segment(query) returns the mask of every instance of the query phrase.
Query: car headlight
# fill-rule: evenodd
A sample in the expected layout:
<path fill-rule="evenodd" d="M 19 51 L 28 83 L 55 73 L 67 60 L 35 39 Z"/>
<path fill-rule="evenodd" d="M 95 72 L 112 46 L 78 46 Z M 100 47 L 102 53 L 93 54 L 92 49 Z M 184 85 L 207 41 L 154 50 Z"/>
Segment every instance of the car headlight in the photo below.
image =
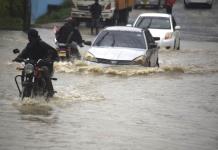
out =
<path fill-rule="evenodd" d="M 173 35 L 173 33 L 171 32 L 167 32 L 165 35 L 165 40 L 170 39 L 172 39 Z"/>
<path fill-rule="evenodd" d="M 97 60 L 94 56 L 94 55 L 89 52 L 88 51 L 85 55 L 85 60 L 93 62 L 97 62 Z"/>
<path fill-rule="evenodd" d="M 134 64 L 138 64 L 143 65 L 145 62 L 145 56 L 143 55 L 141 56 L 140 56 L 136 58 L 133 60 Z"/>
<path fill-rule="evenodd" d="M 33 73 L 34 69 L 34 66 L 31 64 L 26 64 L 24 68 L 24 72 L 27 74 L 29 74 Z"/>

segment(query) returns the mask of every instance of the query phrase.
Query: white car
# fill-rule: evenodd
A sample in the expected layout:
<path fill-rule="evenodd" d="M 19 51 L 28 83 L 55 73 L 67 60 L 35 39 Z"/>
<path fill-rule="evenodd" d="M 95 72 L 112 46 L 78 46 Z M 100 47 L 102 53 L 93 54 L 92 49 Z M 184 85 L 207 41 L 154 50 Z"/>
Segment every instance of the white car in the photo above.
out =
<path fill-rule="evenodd" d="M 184 0 L 184 4 L 186 8 L 190 7 L 191 4 L 207 4 L 208 6 L 208 8 L 212 8 L 213 0 Z"/>
<path fill-rule="evenodd" d="M 101 31 L 97 36 L 90 48 L 87 52 L 85 56 L 85 60 L 97 63 L 99 63 L 117 65 L 142 65 L 148 67 L 152 67 L 159 66 L 158 59 L 158 51 L 159 49 L 153 38 L 150 33 L 149 30 L 146 30 L 138 28 L 121 26 L 114 26 L 112 27 L 108 27 Z"/>
<path fill-rule="evenodd" d="M 163 47 L 168 49 L 170 49 L 168 48 L 180 50 L 180 34 L 179 29 L 180 31 L 180 26 L 176 26 L 176 23 L 172 15 L 167 14 L 163 13 L 142 13 L 144 14 L 140 14 L 135 21 L 132 26 L 135 27 L 147 29 L 149 29 L 149 30 L 153 37 L 157 37 L 161 39 L 158 41 L 157 42 L 162 49 Z"/>

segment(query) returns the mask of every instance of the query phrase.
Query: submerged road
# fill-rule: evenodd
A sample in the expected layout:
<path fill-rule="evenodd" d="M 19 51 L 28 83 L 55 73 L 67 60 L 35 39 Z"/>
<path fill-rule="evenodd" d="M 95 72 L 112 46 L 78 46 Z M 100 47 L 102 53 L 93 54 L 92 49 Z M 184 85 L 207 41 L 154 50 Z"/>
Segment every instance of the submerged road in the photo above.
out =
<path fill-rule="evenodd" d="M 12 49 L 17 48 L 22 49 L 25 45 L 27 41 L 27 37 L 23 32 L 15 31 L 0 31 L 0 72 L 0 150 L 50 150 L 85 150 L 89 149 L 110 150 L 142 150 L 146 149 L 155 150 L 185 150 L 189 149 L 194 150 L 213 150 L 218 149 L 218 66 L 218 44 L 212 40 L 206 41 L 197 39 L 194 31 L 189 35 L 185 32 L 189 30 L 189 26 L 181 25 L 183 29 L 181 30 L 183 37 L 180 51 L 160 50 L 159 56 L 161 68 L 146 68 L 138 66 L 116 66 L 106 67 L 99 65 L 90 65 L 83 61 L 79 61 L 72 63 L 63 62 L 55 63 L 55 76 L 59 80 L 53 83 L 55 88 L 58 92 L 52 100 L 47 104 L 42 98 L 19 101 L 18 94 L 14 81 L 14 76 L 20 73 L 15 69 L 19 64 L 10 62 L 15 57 L 12 53 Z M 54 37 L 52 29 L 42 29 L 38 29 L 42 39 L 53 45 L 53 41 Z M 83 37 L 87 40 L 93 40 L 94 36 L 90 36 L 88 28 L 82 28 Z M 89 47 L 85 46 L 79 50 L 83 55 Z M 216 10 L 217 6 L 210 10 L 200 10 L 210 12 Z M 182 3 L 178 3 L 175 7 L 179 10 Z M 134 13 L 146 10 L 140 9 L 133 12 Z M 218 37 L 208 33 L 209 36 Z M 190 18 L 190 22 L 195 21 Z"/>
<path fill-rule="evenodd" d="M 203 5 L 194 5 L 194 7 L 186 9 L 184 6 L 183 0 L 177 0 L 176 3 L 173 8 L 173 13 L 172 13 L 175 18 L 177 25 L 181 26 L 181 35 L 183 40 L 206 41 L 218 42 L 218 13 L 218 2 L 214 1 L 212 9 L 208 9 Z M 130 18 L 133 19 L 137 17 L 139 13 L 154 12 L 164 12 L 165 14 L 166 10 L 164 9 L 158 9 L 160 10 L 154 9 L 146 9 L 143 8 L 135 10 L 130 14 Z"/>

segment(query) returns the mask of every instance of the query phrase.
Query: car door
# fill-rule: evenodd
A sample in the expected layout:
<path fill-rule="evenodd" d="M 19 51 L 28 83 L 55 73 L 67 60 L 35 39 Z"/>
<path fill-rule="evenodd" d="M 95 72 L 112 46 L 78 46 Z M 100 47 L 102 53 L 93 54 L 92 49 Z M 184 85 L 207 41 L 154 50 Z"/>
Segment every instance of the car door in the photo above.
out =
<path fill-rule="evenodd" d="M 145 30 L 144 32 L 145 34 L 148 46 L 148 50 L 146 54 L 147 54 L 150 62 L 150 66 L 156 66 L 157 61 L 158 57 L 158 47 L 154 40 L 154 39 L 151 34 L 149 30 Z"/>
<path fill-rule="evenodd" d="M 171 22 L 173 30 L 173 34 L 175 38 L 175 46 L 174 44 L 175 47 L 173 48 L 178 48 L 180 40 L 180 34 L 179 30 L 177 30 L 175 29 L 177 25 L 175 20 L 173 16 L 171 16 Z"/>

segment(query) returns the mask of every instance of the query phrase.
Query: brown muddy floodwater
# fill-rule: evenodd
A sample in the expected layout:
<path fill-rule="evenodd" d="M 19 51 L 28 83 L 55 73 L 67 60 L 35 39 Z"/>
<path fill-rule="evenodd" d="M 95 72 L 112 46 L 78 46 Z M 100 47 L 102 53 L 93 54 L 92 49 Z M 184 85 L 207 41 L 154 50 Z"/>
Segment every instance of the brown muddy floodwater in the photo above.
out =
<path fill-rule="evenodd" d="M 0 150 L 67 150 L 97 150 L 143 150 L 147 149 L 154 150 L 161 150 L 165 149 L 170 150 L 213 150 L 218 149 L 218 51 L 218 44 L 214 43 L 202 43 L 182 41 L 182 51 L 161 50 L 159 55 L 161 68 L 146 68 L 138 66 L 105 66 L 90 64 L 83 61 L 77 61 L 73 63 L 67 62 L 60 62 L 55 64 L 55 76 L 59 80 L 54 82 L 54 86 L 58 93 L 47 104 L 42 98 L 32 99 L 25 99 L 23 102 L 19 101 L 18 94 L 14 81 L 14 76 L 19 73 L 16 69 L 17 64 L 10 61 L 15 57 L 12 53 L 12 48 L 22 48 L 26 42 L 26 37 L 23 33 L 14 31 L 1 31 L 0 44 L 0 61 L 1 65 L 0 84 Z M 52 31 L 48 30 L 40 30 L 43 38 L 52 37 Z M 81 51 L 85 51 L 88 47 L 84 47 Z"/>

